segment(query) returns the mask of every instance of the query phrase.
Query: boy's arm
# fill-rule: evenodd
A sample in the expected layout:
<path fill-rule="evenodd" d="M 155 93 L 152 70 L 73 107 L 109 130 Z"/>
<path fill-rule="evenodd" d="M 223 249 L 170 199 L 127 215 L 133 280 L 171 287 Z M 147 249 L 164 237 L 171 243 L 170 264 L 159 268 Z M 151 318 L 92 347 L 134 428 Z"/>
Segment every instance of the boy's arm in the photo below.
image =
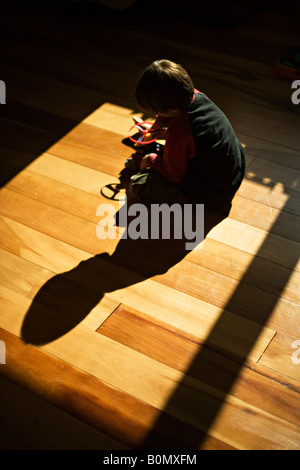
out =
<path fill-rule="evenodd" d="M 152 129 L 160 129 L 160 132 L 155 134 L 155 138 L 159 140 L 165 140 L 166 138 L 166 130 L 168 123 L 170 119 L 168 118 L 161 118 L 163 117 L 157 115 L 155 120 L 152 125 L 147 123 L 143 123 L 142 119 L 136 116 L 135 115 L 133 119 L 136 124 L 141 124 L 141 127 L 150 131 Z M 154 135 L 150 132 L 143 137 L 143 142 L 146 142 L 148 140 L 152 140 Z M 139 147 L 144 144 L 142 144 L 136 143 L 135 146 Z"/>
<path fill-rule="evenodd" d="M 194 141 L 192 137 L 189 137 L 184 139 L 176 139 L 176 143 L 171 139 L 167 139 L 163 154 L 162 156 L 153 153 L 145 156 L 142 160 L 140 169 L 151 168 L 160 173 L 169 181 L 175 183 L 181 182 L 186 172 L 188 160 L 195 154 Z"/>

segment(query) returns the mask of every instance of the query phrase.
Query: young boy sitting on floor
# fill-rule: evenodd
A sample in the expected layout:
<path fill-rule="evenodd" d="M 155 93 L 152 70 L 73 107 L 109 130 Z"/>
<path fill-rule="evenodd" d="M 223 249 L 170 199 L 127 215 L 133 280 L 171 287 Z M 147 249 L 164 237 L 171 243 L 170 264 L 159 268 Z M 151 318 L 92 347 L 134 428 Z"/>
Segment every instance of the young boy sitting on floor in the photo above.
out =
<path fill-rule="evenodd" d="M 163 59 L 155 61 L 146 68 L 141 75 L 136 88 L 136 99 L 142 111 L 156 114 L 155 126 L 159 126 L 166 139 L 163 154 L 148 153 L 140 160 L 139 172 L 131 177 L 128 196 L 144 204 L 159 203 L 197 203 L 204 204 L 204 208 L 219 212 L 229 212 L 232 199 L 242 182 L 245 172 L 245 152 L 237 138 L 229 121 L 222 111 L 204 94 L 195 89 L 191 78 L 182 66 L 171 61 Z"/>

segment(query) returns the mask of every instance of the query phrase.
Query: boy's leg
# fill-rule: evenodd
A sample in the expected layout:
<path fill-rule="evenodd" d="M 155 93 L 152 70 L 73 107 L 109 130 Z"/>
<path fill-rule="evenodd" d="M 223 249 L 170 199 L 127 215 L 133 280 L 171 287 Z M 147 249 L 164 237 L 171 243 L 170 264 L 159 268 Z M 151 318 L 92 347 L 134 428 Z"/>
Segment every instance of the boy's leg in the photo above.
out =
<path fill-rule="evenodd" d="M 139 202 L 148 205 L 152 203 L 166 203 L 171 205 L 175 203 L 184 204 L 196 203 L 204 205 L 205 214 L 214 213 L 222 214 L 226 218 L 231 210 L 232 200 L 235 194 L 219 194 L 203 192 L 202 197 L 201 196 L 200 190 L 198 199 L 194 200 L 186 195 L 182 192 L 181 185 L 169 182 L 169 181 L 156 171 L 150 169 L 137 173 L 130 178 L 130 183 L 127 192 L 128 199 L 134 202 Z"/>
<path fill-rule="evenodd" d="M 179 185 L 174 183 L 169 182 L 169 181 L 156 171 L 150 169 L 137 173 L 131 177 L 130 186 L 128 192 L 128 197 L 138 201 L 138 202 L 146 204 L 157 203 L 166 203 L 170 204 L 177 203 L 187 203 L 191 201 L 182 193 Z"/>

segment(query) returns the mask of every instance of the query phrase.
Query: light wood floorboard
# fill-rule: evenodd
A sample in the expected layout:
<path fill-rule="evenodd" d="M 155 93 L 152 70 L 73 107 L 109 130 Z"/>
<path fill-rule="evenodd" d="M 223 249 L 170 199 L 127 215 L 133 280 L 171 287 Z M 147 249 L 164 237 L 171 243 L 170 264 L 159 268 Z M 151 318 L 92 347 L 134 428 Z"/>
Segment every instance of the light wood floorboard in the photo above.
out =
<path fill-rule="evenodd" d="M 300 450 L 300 333 L 299 310 L 300 276 L 300 186 L 299 181 L 300 107 L 291 103 L 291 82 L 274 75 L 273 66 L 278 55 L 300 38 L 296 2 L 291 0 L 282 5 L 280 1 L 268 2 L 250 14 L 230 24 L 205 22 L 199 26 L 197 9 L 191 17 L 188 7 L 179 14 L 163 8 L 160 22 L 144 15 L 140 5 L 122 13 L 93 4 L 71 2 L 59 7 L 24 7 L 19 1 L 16 12 L 7 1 L 0 21 L 4 46 L 1 75 L 7 86 L 7 104 L 2 107 L 0 222 L 0 338 L 7 354 L 1 364 L 0 449 L 93 449 Z M 153 59 L 164 56 L 182 63 L 189 70 L 197 88 L 209 95 L 227 115 L 247 152 L 247 172 L 227 218 L 210 227 L 203 243 L 188 253 L 179 244 L 166 240 L 133 240 L 122 238 L 125 229 L 100 216 L 98 207 L 110 203 L 114 213 L 122 209 L 125 199 L 110 201 L 101 194 L 101 188 L 118 181 L 118 174 L 132 150 L 123 143 L 136 115 L 152 120 L 138 111 L 134 99 L 134 85 L 140 71 Z M 100 239 L 97 230 L 104 226 L 108 237 Z M 168 35 L 163 27 L 168 16 Z"/>

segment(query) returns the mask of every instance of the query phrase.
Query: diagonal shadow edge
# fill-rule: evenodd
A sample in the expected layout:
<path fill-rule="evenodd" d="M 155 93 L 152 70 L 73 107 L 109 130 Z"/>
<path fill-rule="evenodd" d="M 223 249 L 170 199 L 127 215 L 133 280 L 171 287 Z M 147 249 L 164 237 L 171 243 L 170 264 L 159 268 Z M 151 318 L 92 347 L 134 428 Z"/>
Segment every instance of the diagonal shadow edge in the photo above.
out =
<path fill-rule="evenodd" d="M 217 344 L 218 339 L 224 331 L 228 320 L 228 314 L 232 309 L 239 295 L 240 286 L 249 279 L 256 269 L 257 261 L 267 248 L 270 240 L 269 234 L 279 225 L 283 210 L 289 210 L 289 198 L 260 247 L 232 295 L 224 307 L 222 312 L 201 347 L 184 373 L 184 376 L 170 396 L 161 413 L 146 437 L 139 445 L 138 449 L 201 449 L 230 392 L 234 385 L 249 354 L 255 345 L 261 333 L 269 320 L 280 297 L 299 258 L 296 254 L 292 260 L 290 267 L 277 292 L 272 297 L 272 301 L 262 316 L 255 320 L 257 327 L 249 336 L 244 348 L 243 357 L 238 361 L 228 359 L 230 371 L 224 380 L 220 379 L 219 372 L 224 364 L 224 358 L 219 357 L 219 363 L 215 370 L 208 370 L 207 365 L 210 360 L 210 349 L 212 344 Z M 169 443 L 162 440 L 162 436 L 166 415 L 172 415 L 182 420 L 182 434 L 185 434 L 184 440 L 179 438 Z M 201 400 L 195 408 L 195 403 L 191 398 L 187 385 L 191 377 L 198 376 L 202 374 L 201 381 L 204 385 L 204 390 L 201 394 Z M 188 423 L 191 427 L 190 436 L 186 437 L 186 427 Z M 243 321 L 244 317 L 237 317 L 236 331 L 240 328 L 239 318 Z M 253 312 L 255 310 L 257 299 L 252 297 Z M 209 391 L 216 391 L 215 396 L 211 397 Z M 180 436 L 180 425 L 177 431 Z M 226 341 L 231 342 L 229 336 Z M 222 344 L 226 343 L 225 337 Z M 188 448 L 184 443 L 188 442 Z"/>

